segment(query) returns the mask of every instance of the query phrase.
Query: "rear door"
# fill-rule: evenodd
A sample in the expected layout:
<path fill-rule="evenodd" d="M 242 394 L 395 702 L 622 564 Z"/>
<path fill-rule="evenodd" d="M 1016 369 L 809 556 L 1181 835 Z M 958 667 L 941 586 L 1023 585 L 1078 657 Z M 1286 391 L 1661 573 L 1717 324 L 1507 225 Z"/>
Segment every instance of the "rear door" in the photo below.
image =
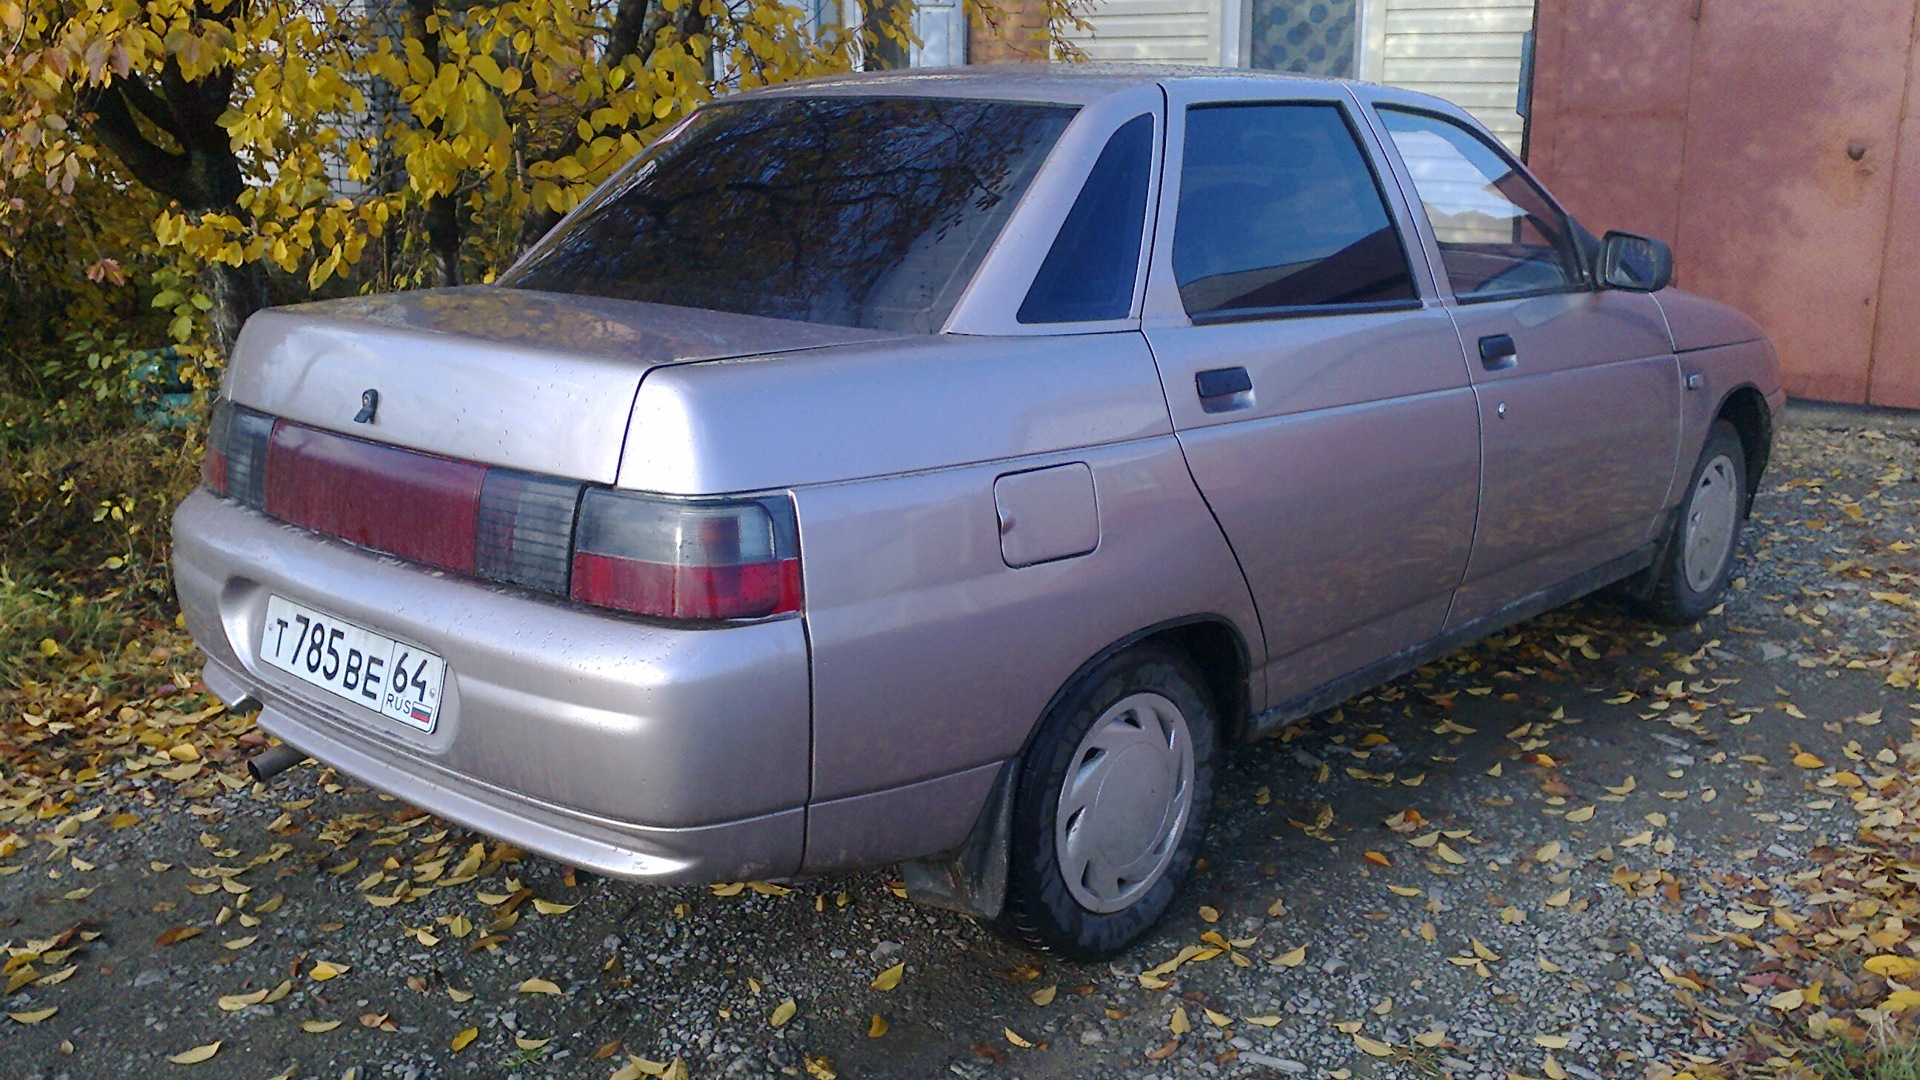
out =
<path fill-rule="evenodd" d="M 1169 83 L 1169 139 L 1143 328 L 1159 365 L 1172 419 L 1192 473 L 1237 556 L 1253 593 L 1269 648 L 1266 685 L 1276 704 L 1437 634 L 1466 563 L 1474 521 L 1479 467 L 1478 414 L 1453 327 L 1414 251 L 1408 208 L 1374 166 L 1351 102 L 1337 86 L 1178 79 Z"/>
<path fill-rule="evenodd" d="M 1499 145 L 1465 121 L 1414 103 L 1378 102 L 1374 111 L 1407 189 L 1420 205 L 1419 227 L 1440 287 L 1450 295 L 1461 351 L 1473 381 L 1484 447 L 1481 504 L 1472 555 L 1448 628 L 1494 613 L 1507 604 L 1630 556 L 1653 538 L 1673 473 L 1679 433 L 1680 374 L 1666 323 L 1651 295 L 1594 288 L 1573 222 Z"/>

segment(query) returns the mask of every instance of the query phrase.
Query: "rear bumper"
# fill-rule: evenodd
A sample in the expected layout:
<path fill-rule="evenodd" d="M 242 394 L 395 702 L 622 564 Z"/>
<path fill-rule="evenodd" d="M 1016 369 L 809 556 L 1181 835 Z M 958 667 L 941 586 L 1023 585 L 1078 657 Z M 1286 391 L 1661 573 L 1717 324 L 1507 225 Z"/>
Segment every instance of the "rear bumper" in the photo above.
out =
<path fill-rule="evenodd" d="M 801 865 L 809 775 L 810 729 L 807 645 L 799 619 L 693 631 L 646 624 L 412 566 L 287 526 L 202 491 L 184 501 L 174 521 L 176 583 L 189 629 L 207 656 L 206 684 L 225 701 L 258 700 L 261 727 L 296 747 L 414 805 L 555 859 L 608 875 L 666 883 L 785 875 Z M 439 722 L 431 734 L 413 731 L 258 661 L 267 597 L 276 594 L 431 650 L 446 659 L 447 681 Z"/>

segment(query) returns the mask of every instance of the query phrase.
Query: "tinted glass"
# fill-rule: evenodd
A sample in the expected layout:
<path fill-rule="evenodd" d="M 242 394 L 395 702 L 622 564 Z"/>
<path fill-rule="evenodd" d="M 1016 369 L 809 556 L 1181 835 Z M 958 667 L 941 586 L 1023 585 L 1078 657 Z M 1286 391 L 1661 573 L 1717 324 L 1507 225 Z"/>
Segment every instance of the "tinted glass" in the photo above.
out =
<path fill-rule="evenodd" d="M 1454 293 L 1459 297 L 1490 297 L 1561 289 L 1581 282 L 1573 239 L 1565 221 L 1534 184 L 1494 147 L 1461 124 L 1430 115 L 1383 109 L 1379 113 L 1409 171 L 1432 228 Z"/>
<path fill-rule="evenodd" d="M 1124 318 L 1129 314 L 1138 267 L 1152 159 L 1153 117 L 1143 114 L 1120 127 L 1103 150 L 1061 228 L 1018 313 L 1020 323 L 1053 323 Z"/>
<path fill-rule="evenodd" d="M 1367 305 L 1416 299 L 1405 252 L 1389 216 L 1378 184 L 1339 107 L 1329 104 L 1215 106 L 1189 110 L 1173 254 L 1175 277 L 1188 315 L 1243 313 L 1339 305 Z"/>
<path fill-rule="evenodd" d="M 1071 107 L 1004 102 L 833 97 L 770 99 L 713 106 L 596 192 L 582 212 L 546 238 L 501 281 L 513 287 L 594 295 L 847 326 L 925 332 L 938 330 L 1045 155 L 1074 113 Z"/>

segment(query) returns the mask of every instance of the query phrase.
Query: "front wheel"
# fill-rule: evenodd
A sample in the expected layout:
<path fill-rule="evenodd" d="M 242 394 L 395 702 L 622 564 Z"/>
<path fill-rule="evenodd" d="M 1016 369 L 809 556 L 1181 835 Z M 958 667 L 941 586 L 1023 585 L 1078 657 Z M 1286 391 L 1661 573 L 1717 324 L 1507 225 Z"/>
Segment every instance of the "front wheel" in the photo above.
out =
<path fill-rule="evenodd" d="M 1715 422 L 1690 480 L 1690 485 L 1676 515 L 1648 604 L 1653 615 L 1671 623 L 1687 623 L 1699 619 L 1718 603 L 1732 574 L 1736 546 L 1748 502 L 1744 446 L 1736 429 L 1724 420 Z"/>
<path fill-rule="evenodd" d="M 1157 922 L 1191 868 L 1206 825 L 1212 797 L 1216 723 L 1200 683 L 1183 657 L 1157 647 L 1124 651 L 1098 665 L 1051 709 L 1021 766 L 1014 804 L 1005 925 L 1027 944 L 1078 961 L 1100 960 L 1121 952 Z"/>

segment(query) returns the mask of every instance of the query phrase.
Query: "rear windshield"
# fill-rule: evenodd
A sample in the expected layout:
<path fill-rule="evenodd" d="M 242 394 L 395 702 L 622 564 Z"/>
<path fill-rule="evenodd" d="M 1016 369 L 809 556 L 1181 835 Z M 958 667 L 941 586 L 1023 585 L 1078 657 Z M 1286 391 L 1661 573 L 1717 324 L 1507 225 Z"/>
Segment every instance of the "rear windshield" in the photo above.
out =
<path fill-rule="evenodd" d="M 1076 111 L 1070 106 L 951 99 L 827 97 L 770 99 L 710 106 L 596 192 L 581 211 L 545 239 L 500 280 L 511 287 L 602 296 L 835 325 L 913 332 L 937 332 L 1040 164 Z"/>

